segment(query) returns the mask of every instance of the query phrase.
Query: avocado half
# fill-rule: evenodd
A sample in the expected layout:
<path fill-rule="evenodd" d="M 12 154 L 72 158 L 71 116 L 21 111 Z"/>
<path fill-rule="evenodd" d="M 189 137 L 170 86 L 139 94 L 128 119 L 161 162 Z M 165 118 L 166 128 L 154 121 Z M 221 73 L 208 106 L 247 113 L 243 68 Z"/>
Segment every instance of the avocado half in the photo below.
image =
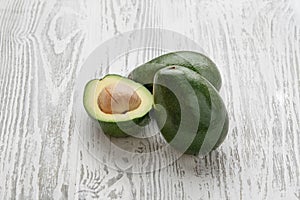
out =
<path fill-rule="evenodd" d="M 130 135 L 137 135 L 149 120 L 148 112 L 152 109 L 153 103 L 153 98 L 151 93 L 142 85 L 119 75 L 110 74 L 99 80 L 95 79 L 88 82 L 85 87 L 83 101 L 85 109 L 92 118 L 99 121 L 101 127 L 104 133 L 111 136 L 118 137 L 124 137 Z"/>

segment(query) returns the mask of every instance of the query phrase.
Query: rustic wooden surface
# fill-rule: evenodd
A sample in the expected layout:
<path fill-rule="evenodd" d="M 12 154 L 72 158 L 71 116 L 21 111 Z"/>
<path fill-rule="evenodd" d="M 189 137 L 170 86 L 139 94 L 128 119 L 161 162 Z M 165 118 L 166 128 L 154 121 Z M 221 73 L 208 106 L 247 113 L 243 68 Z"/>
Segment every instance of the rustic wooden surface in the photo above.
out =
<path fill-rule="evenodd" d="M 298 0 L 183 0 L 143 1 L 131 0 L 122 1 L 118 0 L 89 1 L 69 0 L 32 0 L 28 1 L 16 0 L 0 0 L 0 195 L 0 199 L 136 199 L 193 199 L 300 199 L 300 39 L 300 8 Z M 73 118 L 73 97 L 75 81 L 80 75 L 80 68 L 89 54 L 100 44 L 110 38 L 128 31 L 146 27 L 157 27 L 178 32 L 197 42 L 217 64 L 222 72 L 223 83 L 221 94 L 228 109 L 230 118 L 230 128 L 228 136 L 222 147 L 205 157 L 184 156 L 169 166 L 153 172 L 134 174 L 111 169 L 91 155 L 89 148 L 97 148 L 97 140 L 103 136 L 86 137 L 83 142 L 74 131 L 78 121 Z M 140 141 L 136 144 L 138 149 L 155 149 L 162 141 L 158 138 L 156 143 L 144 143 Z M 159 52 L 141 58 L 145 61 Z M 86 148 L 86 143 L 91 146 Z"/>

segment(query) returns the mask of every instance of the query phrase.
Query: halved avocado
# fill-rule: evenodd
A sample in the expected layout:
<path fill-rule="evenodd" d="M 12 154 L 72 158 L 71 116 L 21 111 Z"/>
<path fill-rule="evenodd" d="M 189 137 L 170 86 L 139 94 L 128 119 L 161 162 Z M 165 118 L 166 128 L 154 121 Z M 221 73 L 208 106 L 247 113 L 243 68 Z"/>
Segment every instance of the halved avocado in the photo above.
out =
<path fill-rule="evenodd" d="M 85 87 L 83 100 L 84 106 L 88 114 L 94 119 L 98 120 L 103 131 L 106 134 L 117 137 L 124 137 L 130 135 L 136 135 L 141 131 L 142 127 L 146 125 L 149 118 L 148 113 L 152 108 L 153 100 L 152 94 L 142 85 L 133 81 L 118 75 L 110 74 L 99 80 L 97 79 L 89 81 Z"/>

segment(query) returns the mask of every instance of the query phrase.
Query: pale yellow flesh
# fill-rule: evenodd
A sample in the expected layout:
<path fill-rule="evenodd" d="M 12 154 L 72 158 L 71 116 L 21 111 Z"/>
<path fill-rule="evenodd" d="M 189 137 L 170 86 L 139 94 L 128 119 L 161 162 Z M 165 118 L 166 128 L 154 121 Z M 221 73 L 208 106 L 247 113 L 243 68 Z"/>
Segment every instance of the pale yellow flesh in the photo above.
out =
<path fill-rule="evenodd" d="M 153 104 L 153 99 L 152 95 L 145 87 L 140 84 L 128 79 L 117 76 L 108 76 L 101 80 L 93 80 L 89 82 L 86 86 L 84 94 L 84 105 L 90 115 L 94 118 L 101 121 L 113 122 L 118 121 L 125 121 L 134 119 L 138 117 L 141 117 L 148 113 L 151 109 Z M 132 88 L 127 91 L 125 96 L 127 96 L 124 101 L 121 105 L 117 112 L 113 113 L 115 108 L 115 106 L 111 103 L 109 104 L 113 105 L 113 109 L 109 109 L 104 112 L 99 106 L 99 95 L 106 89 L 117 85 L 123 85 L 124 88 L 121 88 L 123 91 L 126 86 Z M 128 96 L 135 96 L 134 94 L 135 92 L 138 98 L 134 97 L 132 101 L 137 101 L 136 103 L 132 103 L 132 109 L 130 109 L 130 102 L 130 98 L 128 101 Z M 111 94 L 118 90 L 113 89 L 113 91 L 110 90 Z M 125 112 L 128 107 L 129 106 L 128 112 Z M 109 111 L 112 111 L 113 114 L 110 114 Z M 106 104 L 109 102 L 107 100 Z"/>

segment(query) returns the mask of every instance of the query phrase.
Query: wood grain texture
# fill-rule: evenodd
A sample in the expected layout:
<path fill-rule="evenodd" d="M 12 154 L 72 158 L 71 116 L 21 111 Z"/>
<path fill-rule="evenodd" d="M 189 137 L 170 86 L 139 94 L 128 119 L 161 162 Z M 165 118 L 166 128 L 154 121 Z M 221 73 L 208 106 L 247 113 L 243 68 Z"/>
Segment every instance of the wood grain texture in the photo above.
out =
<path fill-rule="evenodd" d="M 151 1 L 121 0 L 85 1 L 73 0 L 59 1 L 34 0 L 30 1 L 14 0 L 10 1 L 0 0 L 0 195 L 0 199 L 154 199 L 285 199 L 300 199 L 300 9 L 296 0 L 263 1 L 259 0 L 199 0 L 177 0 Z M 98 143 L 106 136 L 99 134 L 87 134 L 81 139 L 76 132 L 76 126 L 80 121 L 74 120 L 73 103 L 74 85 L 84 61 L 97 46 L 108 39 L 128 31 L 148 27 L 157 27 L 178 32 L 196 41 L 219 66 L 223 79 L 221 94 L 229 111 L 230 125 L 229 135 L 221 147 L 206 157 L 183 156 L 171 165 L 150 173 L 133 174 L 115 170 L 97 160 L 94 155 L 102 150 Z M 124 74 L 128 73 L 134 66 L 162 53 L 154 50 L 126 56 L 102 69 L 98 75 L 117 70 Z M 159 135 L 150 140 L 134 139 L 112 140 L 113 143 L 142 152 L 154 151 L 165 143 Z M 160 43 L 160 39 L 150 35 L 148 43 Z M 152 162 L 153 169 L 160 167 L 161 163 Z M 171 159 L 173 155 L 167 154 L 165 159 Z M 124 65 L 116 70 L 118 62 Z"/>

